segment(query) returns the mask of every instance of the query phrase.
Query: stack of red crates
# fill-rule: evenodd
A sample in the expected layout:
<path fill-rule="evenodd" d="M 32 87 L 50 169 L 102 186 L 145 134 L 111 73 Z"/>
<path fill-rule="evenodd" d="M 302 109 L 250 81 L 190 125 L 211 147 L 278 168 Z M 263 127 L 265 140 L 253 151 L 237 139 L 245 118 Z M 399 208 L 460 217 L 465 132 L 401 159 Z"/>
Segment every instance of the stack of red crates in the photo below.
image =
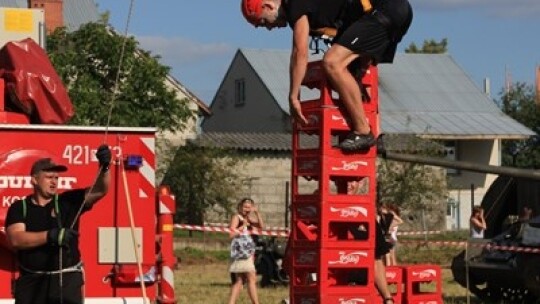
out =
<path fill-rule="evenodd" d="M 303 304 L 374 303 L 376 296 L 374 284 L 374 263 L 376 202 L 376 147 L 359 153 L 345 154 L 335 145 L 350 131 L 346 112 L 325 78 L 322 69 L 322 61 L 310 62 L 303 85 L 320 92 L 320 97 L 302 101 L 302 112 L 311 123 L 304 126 L 297 124 L 293 127 L 292 198 L 292 225 L 289 243 L 291 247 L 290 279 L 290 297 L 293 304 Z M 377 137 L 379 130 L 378 101 L 378 77 L 376 67 L 371 67 L 360 80 L 366 89 L 365 99 L 363 105 L 372 130 Z M 348 181 L 360 181 L 363 185 L 364 191 L 353 195 L 347 195 L 347 185 Z M 303 185 L 309 182 L 317 184 L 317 189 L 304 190 Z M 312 142 L 319 142 L 316 146 L 308 143 Z"/>

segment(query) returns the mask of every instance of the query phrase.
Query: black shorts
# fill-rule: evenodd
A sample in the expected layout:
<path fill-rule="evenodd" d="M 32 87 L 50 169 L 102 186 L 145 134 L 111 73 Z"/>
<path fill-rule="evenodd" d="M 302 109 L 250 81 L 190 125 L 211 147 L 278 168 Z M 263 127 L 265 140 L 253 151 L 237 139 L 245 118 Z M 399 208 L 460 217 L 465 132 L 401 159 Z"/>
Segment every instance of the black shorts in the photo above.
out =
<path fill-rule="evenodd" d="M 378 221 L 376 221 L 375 234 L 375 257 L 376 259 L 380 259 L 389 252 L 392 247 L 392 246 L 393 245 L 386 241 L 384 234 L 384 232 L 381 226 Z"/>
<path fill-rule="evenodd" d="M 67 272 L 62 275 L 62 292 L 60 293 L 59 274 L 50 275 L 42 274 L 25 274 L 18 278 L 15 289 L 15 304 L 83 304 L 82 296 L 83 276 L 82 272 Z M 62 295 L 62 302 L 59 300 Z"/>
<path fill-rule="evenodd" d="M 412 21 L 412 10 L 407 1 L 396 1 L 395 7 L 390 7 L 385 10 L 377 11 L 371 14 L 364 15 L 348 26 L 344 28 L 343 32 L 339 32 L 337 36 L 333 42 L 347 48 L 355 53 L 370 57 L 377 63 L 392 63 L 397 49 L 397 45 L 408 30 Z"/>

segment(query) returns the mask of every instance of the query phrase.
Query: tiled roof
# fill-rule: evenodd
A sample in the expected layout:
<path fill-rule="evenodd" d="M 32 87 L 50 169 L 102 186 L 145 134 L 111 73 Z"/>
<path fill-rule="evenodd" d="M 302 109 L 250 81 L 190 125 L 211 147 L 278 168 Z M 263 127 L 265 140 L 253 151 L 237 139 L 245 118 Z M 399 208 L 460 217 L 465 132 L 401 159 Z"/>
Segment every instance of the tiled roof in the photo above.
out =
<path fill-rule="evenodd" d="M 292 151 L 292 135 L 287 133 L 251 133 L 229 132 L 206 132 L 198 135 L 197 139 L 190 141 L 197 146 L 226 148 L 240 150 Z M 411 135 L 384 135 L 384 148 L 389 151 L 397 151 L 417 152 L 426 150 L 443 152 L 444 148 L 439 144 L 429 140 L 423 140 Z M 301 136 L 300 143 L 301 147 L 316 147 L 318 144 L 318 138 L 314 136 L 307 136 Z"/>
<path fill-rule="evenodd" d="M 419 134 L 441 138 L 454 138 L 458 139 L 473 138 L 522 138 L 534 135 L 532 131 L 503 113 L 488 96 L 479 89 L 449 54 L 397 54 L 393 64 L 379 64 L 379 87 L 381 122 L 381 127 L 384 132 L 390 134 Z M 289 77 L 282 77 L 288 74 L 290 50 L 260 49 L 239 49 L 285 113 L 289 113 L 288 96 Z M 306 89 L 302 89 L 302 96 L 308 97 L 313 94 Z M 320 55 L 311 59 L 320 59 Z"/>

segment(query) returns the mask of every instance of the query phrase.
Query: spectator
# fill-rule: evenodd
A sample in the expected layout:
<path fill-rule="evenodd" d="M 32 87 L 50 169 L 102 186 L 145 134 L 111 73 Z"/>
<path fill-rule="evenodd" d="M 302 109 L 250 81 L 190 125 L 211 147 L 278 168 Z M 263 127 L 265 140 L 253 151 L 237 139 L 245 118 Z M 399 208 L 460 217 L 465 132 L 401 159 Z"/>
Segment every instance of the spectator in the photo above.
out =
<path fill-rule="evenodd" d="M 234 280 L 230 293 L 229 304 L 235 304 L 245 282 L 248 288 L 248 294 L 252 304 L 259 304 L 257 292 L 257 279 L 254 261 L 255 243 L 250 234 L 251 227 L 262 229 L 264 224 L 260 214 L 254 204 L 253 200 L 249 198 L 244 198 L 237 204 L 237 214 L 233 215 L 229 227 L 230 231 L 229 234 L 232 239 L 231 246 L 231 264 L 229 270 Z"/>
<path fill-rule="evenodd" d="M 375 225 L 375 259 L 374 270 L 375 284 L 380 294 L 383 298 L 383 304 L 393 304 L 394 301 L 386 280 L 386 268 L 383 261 L 383 257 L 390 251 L 392 245 L 386 241 L 384 231 L 379 219 L 382 218 L 378 216 Z M 348 182 L 347 189 L 347 194 L 353 194 L 358 193 L 361 183 L 355 182 Z M 350 231 L 356 236 L 362 236 L 366 233 L 364 225 L 361 225 L 355 228 L 356 231 Z"/>
<path fill-rule="evenodd" d="M 397 265 L 396 250 L 398 239 L 397 235 L 398 231 L 398 227 L 403 223 L 403 221 L 400 216 L 400 212 L 398 207 L 393 204 L 388 204 L 386 207 L 387 211 L 392 215 L 392 219 L 389 228 L 386 239 L 392 246 L 390 249 L 389 253 L 385 255 L 385 262 L 386 266 L 393 266 Z"/>
<path fill-rule="evenodd" d="M 475 206 L 473 209 L 472 214 L 470 218 L 470 237 L 473 238 L 484 238 L 484 232 L 487 228 L 487 225 L 485 221 L 484 214 L 484 209 L 479 206 Z"/>

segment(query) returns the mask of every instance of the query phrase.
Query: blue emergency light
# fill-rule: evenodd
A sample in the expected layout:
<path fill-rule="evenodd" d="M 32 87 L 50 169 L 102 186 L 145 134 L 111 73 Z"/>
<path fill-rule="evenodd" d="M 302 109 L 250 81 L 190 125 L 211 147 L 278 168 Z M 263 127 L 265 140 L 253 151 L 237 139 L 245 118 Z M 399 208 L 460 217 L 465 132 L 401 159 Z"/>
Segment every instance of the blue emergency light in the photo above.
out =
<path fill-rule="evenodd" d="M 125 157 L 124 164 L 125 169 L 134 170 L 136 170 L 141 167 L 143 163 L 143 159 L 141 155 L 128 155 Z"/>

